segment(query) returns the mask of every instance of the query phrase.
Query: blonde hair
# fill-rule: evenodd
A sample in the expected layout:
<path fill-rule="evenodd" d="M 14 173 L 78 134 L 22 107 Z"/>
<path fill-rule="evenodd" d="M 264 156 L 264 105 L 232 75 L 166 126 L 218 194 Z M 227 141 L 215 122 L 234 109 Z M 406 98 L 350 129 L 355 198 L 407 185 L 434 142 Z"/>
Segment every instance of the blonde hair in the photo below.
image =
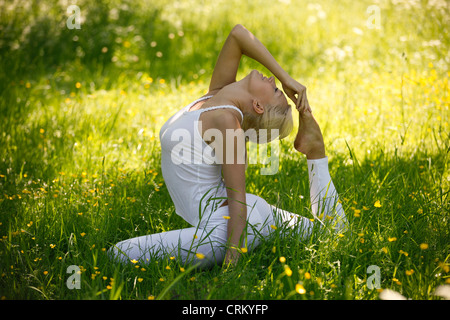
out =
<path fill-rule="evenodd" d="M 285 106 L 267 106 L 261 115 L 258 114 L 244 113 L 242 128 L 250 141 L 257 143 L 267 143 L 279 137 L 280 140 L 284 138 L 290 134 L 293 128 L 293 123 L 291 106 L 290 105 L 286 108 Z M 272 135 L 272 130 L 275 129 L 274 135 Z"/>

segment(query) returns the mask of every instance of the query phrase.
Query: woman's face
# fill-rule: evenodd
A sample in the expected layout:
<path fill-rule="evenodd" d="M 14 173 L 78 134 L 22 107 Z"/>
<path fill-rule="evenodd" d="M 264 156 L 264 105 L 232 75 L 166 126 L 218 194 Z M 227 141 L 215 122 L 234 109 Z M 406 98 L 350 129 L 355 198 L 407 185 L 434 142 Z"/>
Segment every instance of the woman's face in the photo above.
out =
<path fill-rule="evenodd" d="M 278 89 L 276 85 L 274 77 L 267 78 L 261 73 L 256 70 L 252 70 L 248 76 L 249 78 L 249 91 L 255 98 L 263 107 L 270 106 L 284 106 L 289 107 L 288 102 L 282 90 Z"/>

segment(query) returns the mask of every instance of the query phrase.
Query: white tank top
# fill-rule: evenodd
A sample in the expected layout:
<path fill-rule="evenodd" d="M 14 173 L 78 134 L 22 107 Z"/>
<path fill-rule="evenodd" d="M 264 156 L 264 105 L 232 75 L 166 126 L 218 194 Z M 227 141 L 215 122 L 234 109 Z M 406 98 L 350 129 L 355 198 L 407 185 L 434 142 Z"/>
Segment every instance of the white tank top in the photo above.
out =
<path fill-rule="evenodd" d="M 170 117 L 162 127 L 160 131 L 161 153 L 161 164 L 162 174 L 175 207 L 176 213 L 193 226 L 197 226 L 201 221 L 203 217 L 208 216 L 226 200 L 227 194 L 224 182 L 221 173 L 222 166 L 216 162 L 213 148 L 204 141 L 199 130 L 199 120 L 200 114 L 206 111 L 222 108 L 232 108 L 240 112 L 243 120 L 243 114 L 237 107 L 230 105 L 224 105 L 190 111 L 188 110 L 198 102 L 211 98 L 213 96 L 205 96 L 191 103 Z"/>

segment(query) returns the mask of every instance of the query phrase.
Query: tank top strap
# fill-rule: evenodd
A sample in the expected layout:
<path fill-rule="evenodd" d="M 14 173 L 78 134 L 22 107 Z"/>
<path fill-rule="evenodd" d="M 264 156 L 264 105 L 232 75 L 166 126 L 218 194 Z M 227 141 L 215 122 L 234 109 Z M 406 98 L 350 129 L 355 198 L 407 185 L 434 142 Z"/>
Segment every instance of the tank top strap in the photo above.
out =
<path fill-rule="evenodd" d="M 219 109 L 228 108 L 233 109 L 237 111 L 241 114 L 241 126 L 243 121 L 244 116 L 241 110 L 235 106 L 231 105 L 221 105 L 219 106 L 215 106 L 203 109 L 199 109 L 197 110 L 201 112 L 199 113 L 202 113 L 206 111 L 209 111 Z"/>

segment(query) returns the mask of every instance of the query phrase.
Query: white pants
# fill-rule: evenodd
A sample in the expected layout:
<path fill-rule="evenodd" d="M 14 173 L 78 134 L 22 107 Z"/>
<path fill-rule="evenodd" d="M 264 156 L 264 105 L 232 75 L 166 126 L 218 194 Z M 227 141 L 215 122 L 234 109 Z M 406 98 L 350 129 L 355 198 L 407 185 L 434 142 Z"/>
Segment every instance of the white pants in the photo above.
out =
<path fill-rule="evenodd" d="M 246 201 L 248 206 L 247 213 L 247 230 L 245 244 L 248 251 L 256 247 L 263 239 L 267 237 L 276 229 L 288 227 L 293 229 L 303 238 L 309 237 L 314 227 L 323 229 L 344 230 L 346 223 L 346 218 L 328 170 L 328 157 L 316 160 L 307 160 L 310 186 L 311 210 L 314 219 L 309 219 L 287 211 L 280 209 L 268 204 L 265 200 L 255 195 L 246 193 Z M 203 219 L 198 226 L 143 236 L 121 241 L 109 250 L 110 255 L 115 259 L 125 263 L 133 260 L 148 262 L 155 259 L 162 259 L 172 257 L 179 259 L 183 263 L 198 263 L 204 267 L 210 266 L 216 263 L 221 263 L 225 257 L 227 238 L 227 220 L 223 217 L 229 217 L 228 206 L 223 206 L 214 211 L 207 219 Z"/>

